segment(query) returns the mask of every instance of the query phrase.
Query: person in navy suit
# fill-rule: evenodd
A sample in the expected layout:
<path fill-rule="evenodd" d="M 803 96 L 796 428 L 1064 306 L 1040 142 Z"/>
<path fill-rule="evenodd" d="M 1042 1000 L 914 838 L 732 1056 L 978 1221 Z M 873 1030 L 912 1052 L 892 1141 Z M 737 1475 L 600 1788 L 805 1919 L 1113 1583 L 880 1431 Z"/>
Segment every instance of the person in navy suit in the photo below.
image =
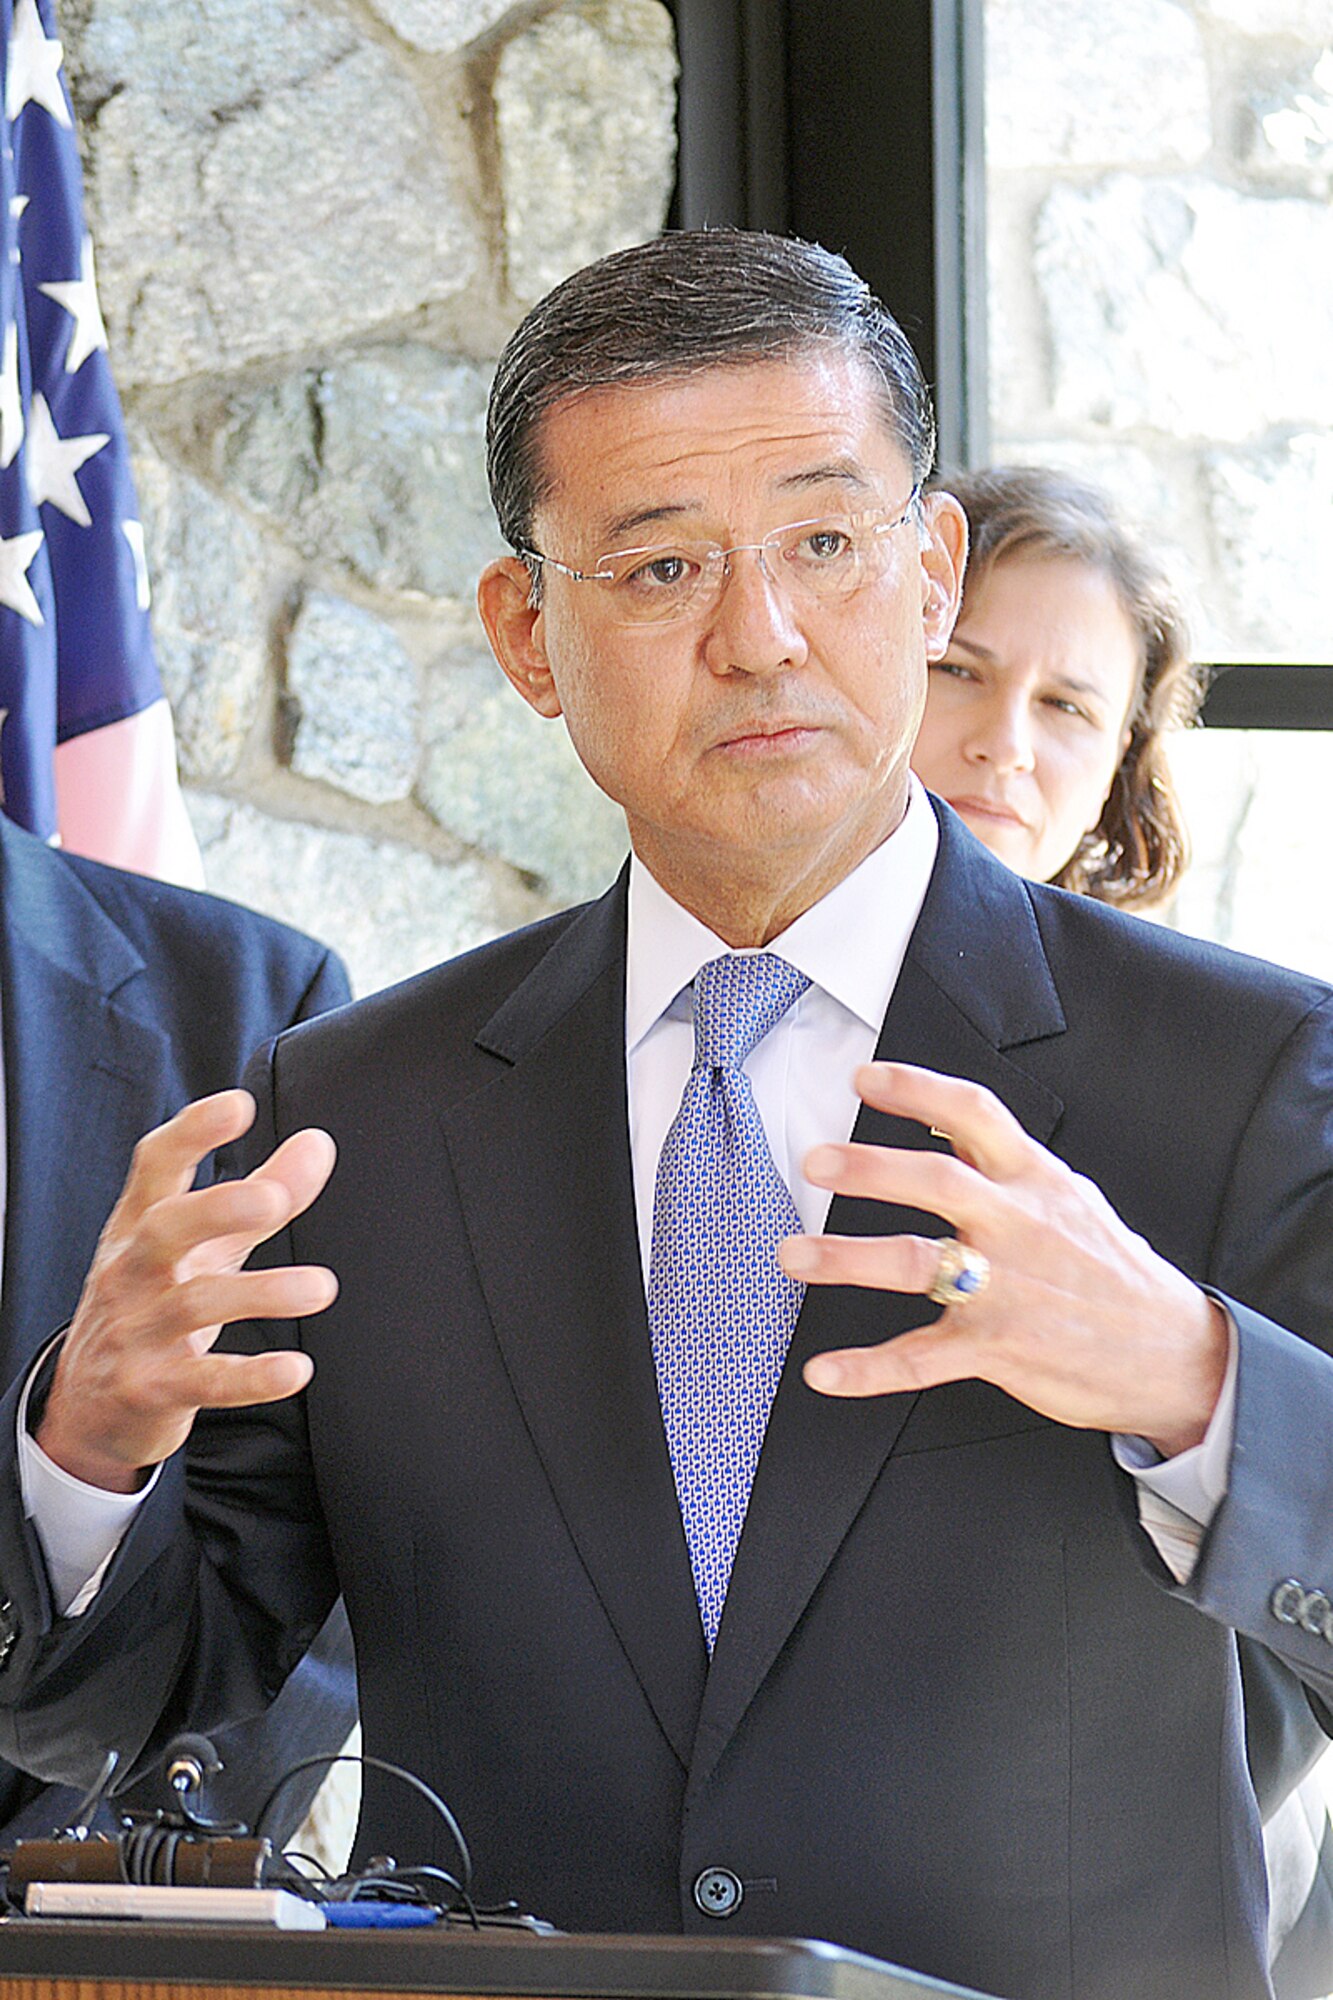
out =
<path fill-rule="evenodd" d="M 308 937 L 233 904 L 65 854 L 0 816 L 0 1015 L 3 1019 L 5 1227 L 0 1292 L 0 1369 L 7 1384 L 23 1372 L 38 1347 L 69 1318 L 139 1138 L 189 1100 L 236 1080 L 253 1048 L 282 1028 L 342 1005 L 350 998 L 345 971 L 335 955 Z M 339 1748 L 355 1718 L 354 1678 L 345 1621 L 339 1612 L 262 1724 L 220 1741 L 225 1772 L 211 1780 L 207 1805 L 222 1816 L 248 1817 L 288 1765 L 303 1754 Z M 73 1790 L 39 1785 L 9 1765 L 0 1767 L 0 1847 L 64 1824 L 77 1801 Z M 293 1781 L 282 1822 L 298 1822 L 320 1774 Z M 158 1803 L 151 1776 L 123 1805 Z"/>
<path fill-rule="evenodd" d="M 900 329 L 839 257 L 771 236 L 703 231 L 622 251 L 565 281 L 521 325 L 498 366 L 489 425 L 492 489 L 511 555 L 487 567 L 478 601 L 496 655 L 520 696 L 567 728 L 589 772 L 626 810 L 633 859 L 607 895 L 274 1040 L 234 1091 L 189 1106 L 144 1142 L 61 1349 L 11 1393 L 0 1420 L 0 1738 L 43 1774 L 81 1776 L 113 1730 L 130 1762 L 151 1760 L 166 1731 L 257 1711 L 343 1591 L 356 1641 L 365 1740 L 442 1791 L 476 1849 L 480 1899 L 509 1895 L 567 1929 L 819 1936 L 1017 2000 L 1266 2000 L 1266 1906 L 1259 1815 L 1246 1761 L 1235 1633 L 1248 1632 L 1297 1675 L 1322 1723 L 1333 1693 L 1333 991 L 1011 874 L 908 775 L 929 662 L 946 647 L 964 573 L 965 518 L 950 495 L 919 493 L 934 448 L 928 395 Z M 712 1201 L 725 1135 L 712 1123 L 694 1180 L 673 1172 L 714 990 L 775 972 L 787 1004 L 743 1057 L 700 1055 L 703 1090 L 727 1089 L 736 1198 Z M 456 1863 L 432 1816 L 370 1777 L 360 1848 Z M 794 1314 L 750 1483 L 711 1398 L 755 1412 L 758 1350 L 788 1305 Z M 683 1424 L 663 1328 L 687 1291 L 716 1350 Z M 745 1514 L 723 1556 L 708 1509 L 688 1510 L 693 1451 Z M 239 1178 L 191 1192 L 195 1160 L 235 1143 Z M 709 1321 L 699 1270 L 743 1302 Z M 83 1529 L 122 1508 L 103 1542 Z"/>

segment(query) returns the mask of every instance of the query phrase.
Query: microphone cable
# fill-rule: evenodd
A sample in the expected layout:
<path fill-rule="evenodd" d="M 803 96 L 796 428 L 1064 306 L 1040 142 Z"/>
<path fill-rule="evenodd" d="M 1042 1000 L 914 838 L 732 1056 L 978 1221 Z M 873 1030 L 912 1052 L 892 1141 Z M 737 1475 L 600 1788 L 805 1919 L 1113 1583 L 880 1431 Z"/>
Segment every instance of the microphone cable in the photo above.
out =
<path fill-rule="evenodd" d="M 305 1771 L 348 1763 L 376 1770 L 402 1781 L 424 1798 L 446 1827 L 460 1863 L 459 1876 L 429 1864 L 400 1868 L 386 1857 L 376 1857 L 367 1870 L 330 1880 L 307 1877 L 284 1855 L 283 1885 L 315 1902 L 346 1902 L 369 1899 L 430 1905 L 448 1913 L 461 1901 L 473 1926 L 480 1928 L 480 1915 L 472 1899 L 473 1866 L 470 1851 L 458 1821 L 443 1799 L 421 1778 L 405 1768 L 371 1753 L 340 1752 L 303 1757 L 285 1770 L 264 1801 L 254 1823 L 254 1838 L 265 1839 L 264 1827 L 288 1782 Z M 437 1883 L 452 1895 L 444 1902 L 428 1893 L 429 1886 Z M 269 1880 L 275 1873 L 270 1865 Z"/>

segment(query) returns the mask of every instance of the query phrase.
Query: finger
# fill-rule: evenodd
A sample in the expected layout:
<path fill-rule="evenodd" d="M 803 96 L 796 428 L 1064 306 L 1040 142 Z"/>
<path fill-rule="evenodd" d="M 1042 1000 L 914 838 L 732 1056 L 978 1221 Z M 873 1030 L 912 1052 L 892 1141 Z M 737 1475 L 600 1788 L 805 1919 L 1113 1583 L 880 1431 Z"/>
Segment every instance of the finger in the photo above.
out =
<path fill-rule="evenodd" d="M 158 1203 L 143 1219 L 143 1257 L 148 1264 L 177 1265 L 196 1249 L 208 1248 L 209 1261 L 235 1269 L 252 1250 L 308 1208 L 326 1184 L 337 1157 L 332 1137 L 316 1127 L 294 1134 L 247 1178 L 181 1194 Z"/>
<path fill-rule="evenodd" d="M 976 1083 L 905 1064 L 880 1062 L 865 1065 L 856 1072 L 854 1082 L 863 1100 L 874 1108 L 914 1119 L 948 1137 L 958 1157 L 994 1181 L 1017 1176 L 1032 1160 L 1035 1144 L 1017 1120 L 991 1091 Z"/>
<path fill-rule="evenodd" d="M 134 1149 L 130 1171 L 117 1210 L 120 1218 L 135 1217 L 160 1200 L 190 1189 L 200 1162 L 213 1151 L 240 1138 L 253 1122 L 256 1106 L 249 1092 L 234 1088 L 191 1102 L 164 1124 L 142 1137 Z"/>
<path fill-rule="evenodd" d="M 931 1328 L 904 1334 L 877 1346 L 828 1351 L 807 1361 L 802 1373 L 808 1386 L 823 1394 L 848 1398 L 865 1398 L 892 1393 L 913 1392 L 955 1381 L 987 1378 L 984 1342 L 969 1334 L 951 1311 Z"/>
<path fill-rule="evenodd" d="M 196 1408 L 236 1408 L 275 1402 L 300 1392 L 310 1382 L 315 1368 L 311 1358 L 300 1351 L 283 1349 L 252 1357 L 211 1353 L 200 1358 L 182 1384 L 189 1387 L 189 1400 Z"/>
<path fill-rule="evenodd" d="M 251 1182 L 274 1183 L 286 1189 L 290 1205 L 285 1221 L 302 1213 L 310 1206 L 327 1183 L 336 1162 L 336 1147 L 330 1133 L 313 1126 L 297 1132 L 284 1141 L 249 1177 Z"/>
<path fill-rule="evenodd" d="M 994 1219 L 997 1196 L 996 1186 L 971 1166 L 947 1153 L 859 1144 L 825 1145 L 814 1148 L 802 1164 L 806 1176 L 813 1184 L 847 1195 L 905 1206 L 940 1216 L 960 1229 L 969 1230 Z"/>
<path fill-rule="evenodd" d="M 778 1256 L 782 1269 L 792 1278 L 808 1284 L 841 1284 L 902 1293 L 925 1294 L 934 1282 L 941 1263 L 938 1241 L 905 1234 L 886 1237 L 865 1237 L 792 1235 L 778 1245 Z"/>
<path fill-rule="evenodd" d="M 151 1332 L 161 1340 L 206 1329 L 211 1337 L 223 1325 L 242 1320 L 303 1318 L 326 1310 L 338 1296 L 338 1282 L 334 1273 L 325 1267 L 301 1265 L 261 1271 L 199 1276 L 175 1287 Z"/>
<path fill-rule="evenodd" d="M 250 1249 L 280 1228 L 290 1214 L 290 1196 L 282 1183 L 251 1178 L 240 1182 L 226 1182 L 159 1201 L 146 1213 L 141 1225 L 142 1260 L 150 1265 L 174 1266 L 199 1246 L 217 1244 L 241 1262 Z"/>

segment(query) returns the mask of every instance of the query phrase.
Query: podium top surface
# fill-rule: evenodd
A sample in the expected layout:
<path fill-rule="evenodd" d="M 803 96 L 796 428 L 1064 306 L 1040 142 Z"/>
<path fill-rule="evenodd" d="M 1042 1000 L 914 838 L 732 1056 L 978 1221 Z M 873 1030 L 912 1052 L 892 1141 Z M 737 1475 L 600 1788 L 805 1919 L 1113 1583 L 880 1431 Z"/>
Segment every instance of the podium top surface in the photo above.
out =
<path fill-rule="evenodd" d="M 0 1921 L 0 1977 L 185 1984 L 506 1996 L 553 1996 L 553 2000 L 996 2000 L 820 1941 L 757 1938 L 715 1942 L 710 1938 L 577 1935 L 536 1936 L 515 1931 L 471 1933 L 451 1928 L 431 1931 L 291 1933 L 197 1924 L 182 1925 L 15 1918 Z"/>

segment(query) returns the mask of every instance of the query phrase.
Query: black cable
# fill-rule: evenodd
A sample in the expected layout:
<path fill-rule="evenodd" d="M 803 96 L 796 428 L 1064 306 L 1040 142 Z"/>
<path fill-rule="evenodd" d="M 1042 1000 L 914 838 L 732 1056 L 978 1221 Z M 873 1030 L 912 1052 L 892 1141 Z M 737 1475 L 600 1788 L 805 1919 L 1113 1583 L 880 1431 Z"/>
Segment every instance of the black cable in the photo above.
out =
<path fill-rule="evenodd" d="M 444 1914 L 450 1914 L 460 1903 L 465 1904 L 475 1926 L 472 1901 L 456 1878 L 447 1871 L 429 1864 L 419 1865 L 345 1878 L 330 1892 L 327 1900 L 353 1902 L 366 1899 L 373 1893 L 374 1899 L 433 1907 Z M 442 1901 L 438 1891 L 430 1894 L 430 1886 L 436 1882 L 448 1892 Z"/>
<path fill-rule="evenodd" d="M 444 1870 L 429 1864 L 420 1864 L 397 1871 L 399 1875 L 407 1877 L 427 1877 L 441 1882 L 454 1892 L 457 1900 L 443 1903 L 436 1901 L 435 1905 L 447 1916 L 454 1916 L 458 1901 L 463 1905 L 472 1928 L 479 1931 L 481 1927 L 477 1909 L 471 1896 L 453 1876 Z"/>
<path fill-rule="evenodd" d="M 264 1877 L 264 1886 L 283 1888 L 300 1899 L 320 1904 L 328 1899 L 328 1886 L 334 1879 L 326 1868 L 321 1876 L 308 1876 L 300 1869 L 289 1864 L 286 1855 L 274 1858 L 267 1866 Z M 301 1857 L 308 1860 L 313 1857 Z"/>
<path fill-rule="evenodd" d="M 317 1871 L 317 1876 L 304 1879 L 330 1881 L 335 1879 L 326 1864 L 316 1856 L 297 1849 L 289 1849 L 284 1851 L 281 1859 L 292 1864 L 301 1862 Z"/>
<path fill-rule="evenodd" d="M 296 1761 L 283 1773 L 266 1798 L 255 1821 L 253 1831 L 255 1839 L 264 1837 L 264 1825 L 275 1803 L 291 1779 L 303 1771 L 318 1767 L 329 1768 L 341 1761 L 382 1771 L 403 1781 L 424 1797 L 443 1821 L 457 1850 L 461 1863 L 461 1893 L 469 1901 L 472 1877 L 472 1862 L 469 1849 L 458 1822 L 447 1805 L 431 1787 L 409 1770 L 373 1755 L 340 1752 L 331 1754 L 309 1756 Z"/>

